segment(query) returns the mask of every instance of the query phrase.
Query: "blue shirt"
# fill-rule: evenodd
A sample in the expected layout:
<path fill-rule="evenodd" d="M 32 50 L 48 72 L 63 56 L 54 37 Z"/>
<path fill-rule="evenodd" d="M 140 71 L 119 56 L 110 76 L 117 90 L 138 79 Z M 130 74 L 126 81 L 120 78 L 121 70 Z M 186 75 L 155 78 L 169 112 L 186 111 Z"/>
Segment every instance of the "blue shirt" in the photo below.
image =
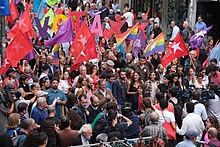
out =
<path fill-rule="evenodd" d="M 31 118 L 33 118 L 37 124 L 41 125 L 42 121 L 46 119 L 48 116 L 48 115 L 45 109 L 41 110 L 43 109 L 41 109 L 37 106 L 35 107 L 34 108 L 32 112 Z"/>
<path fill-rule="evenodd" d="M 63 91 L 62 91 L 58 89 L 55 91 L 51 89 L 53 88 L 51 88 L 47 90 L 48 94 L 46 100 L 48 105 L 51 105 L 55 99 L 55 98 L 59 98 L 60 101 L 67 101 L 66 97 Z M 60 104 L 56 104 L 56 117 L 60 119 L 62 116 L 62 108 Z"/>
<path fill-rule="evenodd" d="M 195 30 L 197 34 L 199 30 L 201 31 L 207 28 L 206 24 L 203 22 L 197 22 L 195 26 Z"/>
<path fill-rule="evenodd" d="M 196 147 L 196 146 L 192 141 L 186 140 L 181 142 L 180 142 L 174 147 Z"/>
<path fill-rule="evenodd" d="M 106 88 L 109 88 L 112 92 L 112 84 L 108 83 L 110 82 L 108 80 L 106 83 Z"/>
<path fill-rule="evenodd" d="M 122 84 L 121 83 L 119 80 L 115 80 L 112 86 L 112 91 L 113 95 L 117 100 L 118 104 L 123 106 L 125 104 L 126 100 L 126 93 L 127 95 L 126 87 L 126 83 Z"/>

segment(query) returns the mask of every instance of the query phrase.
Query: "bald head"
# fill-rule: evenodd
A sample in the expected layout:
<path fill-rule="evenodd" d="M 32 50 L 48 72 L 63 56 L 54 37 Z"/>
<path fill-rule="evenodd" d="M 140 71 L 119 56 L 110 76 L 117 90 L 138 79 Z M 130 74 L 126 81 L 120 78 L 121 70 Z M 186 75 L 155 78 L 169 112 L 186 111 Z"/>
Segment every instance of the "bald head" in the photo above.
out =
<path fill-rule="evenodd" d="M 150 115 L 150 119 L 152 123 L 158 123 L 159 119 L 159 117 L 158 113 L 154 112 L 151 112 Z"/>
<path fill-rule="evenodd" d="M 188 27 L 188 22 L 186 21 L 183 22 L 183 27 L 186 28 Z"/>
<path fill-rule="evenodd" d="M 218 132 L 218 130 L 216 128 L 212 127 L 208 129 L 208 138 L 210 139 L 217 138 Z"/>

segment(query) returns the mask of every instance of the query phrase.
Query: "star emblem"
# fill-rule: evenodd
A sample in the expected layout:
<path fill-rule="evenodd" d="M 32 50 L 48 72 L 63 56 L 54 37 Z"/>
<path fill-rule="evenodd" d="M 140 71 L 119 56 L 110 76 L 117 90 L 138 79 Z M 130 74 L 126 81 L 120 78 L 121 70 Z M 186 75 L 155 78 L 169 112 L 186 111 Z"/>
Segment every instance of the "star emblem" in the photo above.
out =
<path fill-rule="evenodd" d="M 18 27 L 21 28 L 22 26 L 22 25 L 26 27 L 28 26 L 25 24 L 25 19 L 22 19 L 18 21 Z"/>
<path fill-rule="evenodd" d="M 23 50 L 21 49 L 25 50 L 25 48 L 23 48 L 20 44 L 22 43 L 19 42 L 15 44 L 12 44 L 14 45 L 9 47 L 14 49 L 15 52 L 16 50 L 16 54 L 19 54 L 18 49 L 19 49 Z"/>
<path fill-rule="evenodd" d="M 196 35 L 195 38 L 196 39 L 200 36 L 202 36 L 204 39 L 205 35 L 204 37 L 204 31 L 199 31 L 201 32 L 194 34 Z"/>
<path fill-rule="evenodd" d="M 83 51 L 82 49 L 81 54 L 81 55 L 85 57 L 86 56 L 84 52 Z"/>
<path fill-rule="evenodd" d="M 180 43 L 181 42 L 176 43 L 175 41 L 172 47 L 174 50 L 174 55 L 178 49 L 179 50 L 183 52 L 183 50 L 179 47 Z"/>
<path fill-rule="evenodd" d="M 80 39 L 77 39 L 78 41 L 82 43 L 83 47 L 84 47 L 87 42 L 86 37 L 87 36 L 84 37 L 81 33 L 80 35 Z"/>
<path fill-rule="evenodd" d="M 10 64 L 10 63 L 7 58 L 4 60 L 4 64 L 3 66 L 5 69 L 7 65 Z"/>

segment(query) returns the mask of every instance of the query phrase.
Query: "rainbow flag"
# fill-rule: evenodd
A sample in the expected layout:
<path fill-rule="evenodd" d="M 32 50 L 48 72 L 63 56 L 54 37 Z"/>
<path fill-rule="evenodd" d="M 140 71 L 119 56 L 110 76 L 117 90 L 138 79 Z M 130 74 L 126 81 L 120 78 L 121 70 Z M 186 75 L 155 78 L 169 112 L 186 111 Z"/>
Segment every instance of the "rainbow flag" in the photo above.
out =
<path fill-rule="evenodd" d="M 126 39 L 131 40 L 135 40 L 137 38 L 138 30 L 138 26 L 134 28 L 131 32 Z"/>
<path fill-rule="evenodd" d="M 147 46 L 144 50 L 143 52 L 145 55 L 145 57 L 147 57 L 156 53 L 164 51 L 165 47 L 165 41 L 164 34 L 163 32 L 161 33 L 149 44 Z"/>
<path fill-rule="evenodd" d="M 116 35 L 116 39 L 118 46 L 129 36 L 131 37 L 129 37 L 130 39 L 128 40 L 135 40 L 138 32 L 138 28 L 139 22 L 135 24 L 132 28 L 121 34 Z"/>
<path fill-rule="evenodd" d="M 59 50 L 60 46 L 61 45 L 58 44 L 54 45 L 54 46 L 52 50 L 52 56 L 54 60 L 60 59 L 59 58 Z"/>

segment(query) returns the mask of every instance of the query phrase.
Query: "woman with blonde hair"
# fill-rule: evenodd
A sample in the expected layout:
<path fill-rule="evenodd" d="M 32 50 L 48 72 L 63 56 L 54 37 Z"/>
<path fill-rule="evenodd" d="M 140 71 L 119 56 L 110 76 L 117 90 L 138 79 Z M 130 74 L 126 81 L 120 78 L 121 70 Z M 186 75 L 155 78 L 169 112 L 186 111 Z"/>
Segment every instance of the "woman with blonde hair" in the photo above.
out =
<path fill-rule="evenodd" d="M 12 113 L 8 118 L 8 122 L 6 128 L 7 126 L 7 130 L 6 133 L 10 136 L 12 136 L 14 132 L 18 129 L 20 128 L 18 127 L 20 123 L 20 115 L 17 113 Z"/>

